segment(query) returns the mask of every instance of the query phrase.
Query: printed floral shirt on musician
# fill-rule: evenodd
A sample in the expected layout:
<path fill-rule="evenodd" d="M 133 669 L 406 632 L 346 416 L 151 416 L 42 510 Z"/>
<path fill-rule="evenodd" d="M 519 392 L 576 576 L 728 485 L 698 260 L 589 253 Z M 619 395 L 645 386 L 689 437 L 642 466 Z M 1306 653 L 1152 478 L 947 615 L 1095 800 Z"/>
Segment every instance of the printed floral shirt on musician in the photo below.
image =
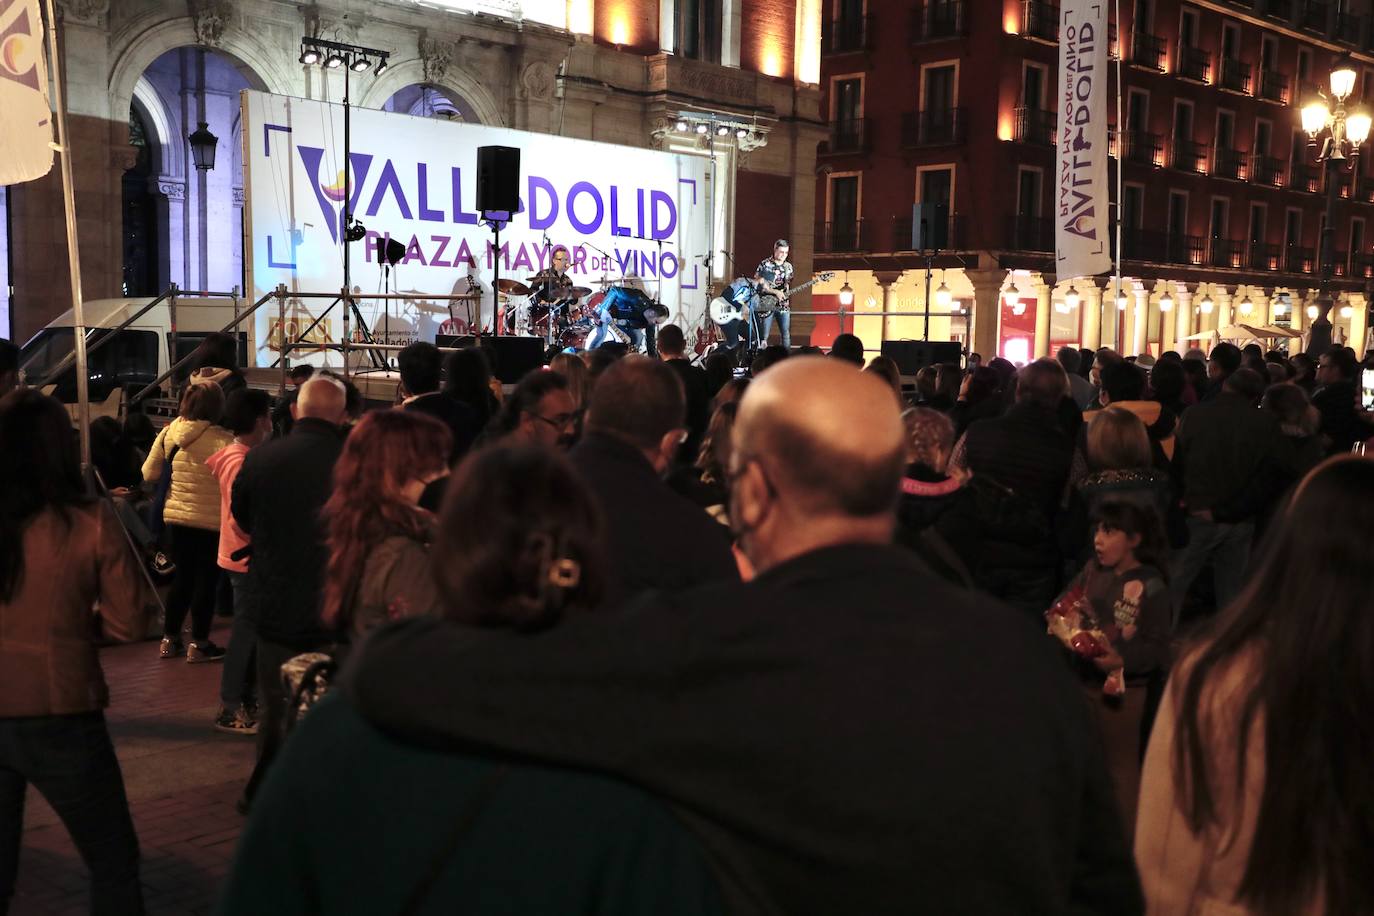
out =
<path fill-rule="evenodd" d="M 789 261 L 785 261 L 780 264 L 770 257 L 763 260 L 756 270 L 756 276 L 767 282 L 774 288 L 785 292 L 790 286 L 794 273 L 793 264 Z M 785 307 L 790 303 L 784 302 L 781 306 Z"/>

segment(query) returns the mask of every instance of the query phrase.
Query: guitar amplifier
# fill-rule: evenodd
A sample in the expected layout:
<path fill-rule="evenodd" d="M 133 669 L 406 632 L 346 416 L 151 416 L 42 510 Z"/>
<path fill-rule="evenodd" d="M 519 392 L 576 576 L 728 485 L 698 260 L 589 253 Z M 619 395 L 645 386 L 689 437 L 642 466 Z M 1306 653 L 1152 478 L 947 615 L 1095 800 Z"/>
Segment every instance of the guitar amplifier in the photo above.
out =
<path fill-rule="evenodd" d="M 897 363 L 902 375 L 914 375 L 921 369 L 934 364 L 961 364 L 962 348 L 958 342 L 950 341 L 919 341 L 898 340 L 882 342 L 881 353 L 891 358 Z"/>

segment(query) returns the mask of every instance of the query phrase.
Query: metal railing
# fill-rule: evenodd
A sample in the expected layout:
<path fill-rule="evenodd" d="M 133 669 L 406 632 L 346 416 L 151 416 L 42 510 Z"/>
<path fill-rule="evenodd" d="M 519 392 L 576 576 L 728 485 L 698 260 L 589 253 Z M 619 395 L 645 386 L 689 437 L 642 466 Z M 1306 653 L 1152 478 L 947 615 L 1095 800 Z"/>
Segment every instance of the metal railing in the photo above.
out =
<path fill-rule="evenodd" d="M 1282 103 L 1288 103 L 1289 87 L 1290 83 L 1289 78 L 1286 74 L 1266 70 L 1260 72 L 1259 87 L 1259 97 L 1264 100 Z"/>
<path fill-rule="evenodd" d="M 1210 266 L 1218 268 L 1239 268 L 1243 266 L 1243 247 L 1241 242 L 1230 239 L 1212 237 L 1208 239 L 1207 261 Z"/>
<path fill-rule="evenodd" d="M 1299 28 L 1322 33 L 1328 32 L 1330 9 L 1329 4 L 1315 0 L 1304 0 L 1298 21 Z"/>
<path fill-rule="evenodd" d="M 823 53 L 829 54 L 848 53 L 869 50 L 873 31 L 873 18 L 870 14 L 861 16 L 843 17 L 829 21 L 829 30 L 824 34 Z"/>
<path fill-rule="evenodd" d="M 1020 34 L 1025 37 L 1035 38 L 1050 42 L 1057 42 L 1059 37 L 1059 6 L 1041 0 L 1022 0 L 1020 27 Z"/>
<path fill-rule="evenodd" d="M 1057 113 L 1028 107 L 1019 107 L 1014 110 L 1014 139 L 1019 142 L 1048 146 L 1054 144 L 1057 128 Z"/>
<path fill-rule="evenodd" d="M 1294 0 L 1259 0 L 1259 12 L 1268 17 L 1285 21 L 1291 21 L 1293 17 L 1293 10 Z"/>
<path fill-rule="evenodd" d="M 1315 252 L 1311 247 L 1297 246 L 1288 246 L 1284 252 L 1283 263 L 1284 271 L 1288 273 L 1312 273 L 1315 268 Z"/>
<path fill-rule="evenodd" d="M 1200 173 L 1204 171 L 1205 156 L 1202 144 L 1195 141 L 1180 138 L 1176 138 L 1171 142 L 1170 153 L 1170 168 L 1182 171 Z"/>
<path fill-rule="evenodd" d="M 1162 71 L 1165 52 L 1165 41 L 1162 37 L 1142 32 L 1135 32 L 1132 37 L 1131 55 L 1129 62 L 1136 65 L 1156 70 Z"/>
<path fill-rule="evenodd" d="M 1287 187 L 1294 190 L 1315 194 L 1321 191 L 1321 177 L 1320 172 L 1304 163 L 1292 161 L 1289 166 L 1289 172 Z"/>
<path fill-rule="evenodd" d="M 903 114 L 902 141 L 904 147 L 912 148 L 963 144 L 965 137 L 965 125 L 964 108 L 947 108 L 929 109 L 918 112 Z"/>
<path fill-rule="evenodd" d="M 1359 177 L 1357 185 L 1357 199 L 1364 201 L 1374 201 L 1374 178 L 1366 177 Z"/>
<path fill-rule="evenodd" d="M 864 219 L 860 218 L 850 222 L 827 222 L 818 227 L 816 235 L 816 251 L 823 253 L 863 252 L 868 250 L 867 226 Z"/>
<path fill-rule="evenodd" d="M 1132 164 L 1154 166 L 1160 163 L 1162 148 L 1160 135 L 1142 131 L 1129 131 L 1124 132 L 1124 161 Z"/>
<path fill-rule="evenodd" d="M 1269 156 L 1257 154 L 1251 157 L 1249 179 L 1255 183 L 1275 187 L 1283 187 L 1284 164 L 1282 160 Z"/>
<path fill-rule="evenodd" d="M 967 32 L 965 6 L 963 0 L 937 0 L 917 6 L 912 12 L 910 23 L 910 35 L 912 43 L 940 40 L 964 36 Z"/>
<path fill-rule="evenodd" d="M 1251 90 L 1252 74 L 1252 67 L 1238 60 L 1222 58 L 1219 84 L 1222 89 L 1244 94 L 1249 94 Z"/>
<path fill-rule="evenodd" d="M 1374 254 L 1360 254 L 1358 253 L 1352 256 L 1352 276 L 1362 278 L 1374 278 Z"/>
<path fill-rule="evenodd" d="M 1335 36 L 1338 40 L 1357 47 L 1361 42 L 1364 30 L 1364 17 L 1358 14 L 1350 14 L 1342 12 L 1336 15 Z"/>
<path fill-rule="evenodd" d="M 1252 241 L 1249 245 L 1248 258 L 1248 264 L 1251 269 L 1269 271 L 1278 270 L 1280 263 L 1279 246 Z"/>
<path fill-rule="evenodd" d="M 1054 227 L 1052 219 L 1034 216 L 1017 215 L 1009 218 L 1007 226 L 1007 248 L 1015 251 L 1050 252 L 1054 250 Z"/>
<path fill-rule="evenodd" d="M 1195 47 L 1184 46 L 1179 48 L 1178 59 L 1178 75 L 1182 78 L 1205 84 L 1209 79 L 1211 67 L 1211 54 Z"/>
<path fill-rule="evenodd" d="M 831 122 L 827 146 L 822 152 L 828 154 L 849 154 L 867 151 L 869 139 L 869 122 L 862 118 L 857 118 Z"/>
<path fill-rule="evenodd" d="M 1212 174 L 1215 177 L 1242 181 L 1245 177 L 1244 173 L 1247 160 L 1247 154 L 1236 150 L 1216 147 L 1213 151 L 1212 164 Z"/>

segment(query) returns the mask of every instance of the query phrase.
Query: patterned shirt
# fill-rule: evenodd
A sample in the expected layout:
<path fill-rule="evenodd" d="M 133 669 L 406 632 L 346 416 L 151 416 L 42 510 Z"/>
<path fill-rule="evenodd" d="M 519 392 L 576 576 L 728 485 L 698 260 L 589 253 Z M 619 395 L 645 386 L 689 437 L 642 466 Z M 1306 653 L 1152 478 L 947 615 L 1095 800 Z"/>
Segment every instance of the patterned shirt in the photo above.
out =
<path fill-rule="evenodd" d="M 789 261 L 779 264 L 770 257 L 763 260 L 756 270 L 756 277 L 765 280 L 776 289 L 785 291 L 790 287 L 794 272 L 793 264 Z M 786 307 L 788 303 L 784 302 L 781 307 Z"/>

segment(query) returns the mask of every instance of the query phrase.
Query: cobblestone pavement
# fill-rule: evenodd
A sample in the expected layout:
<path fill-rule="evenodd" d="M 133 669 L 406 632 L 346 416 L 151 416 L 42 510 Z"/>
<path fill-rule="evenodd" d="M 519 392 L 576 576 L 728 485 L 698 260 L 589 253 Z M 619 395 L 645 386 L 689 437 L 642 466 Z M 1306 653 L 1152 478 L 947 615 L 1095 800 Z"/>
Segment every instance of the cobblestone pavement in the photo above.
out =
<path fill-rule="evenodd" d="M 106 648 L 100 654 L 113 699 L 106 715 L 121 766 L 142 851 L 142 879 L 149 914 L 209 914 L 231 860 L 243 819 L 233 807 L 253 762 L 253 738 L 216 732 L 210 726 L 216 710 L 221 665 L 159 660 L 156 641 Z M 11 916 L 65 916 L 89 912 L 87 872 L 58 817 L 31 787 L 28 795 L 17 893 L 11 905 Z M 212 637 L 223 646 L 228 640 L 225 628 Z"/>

